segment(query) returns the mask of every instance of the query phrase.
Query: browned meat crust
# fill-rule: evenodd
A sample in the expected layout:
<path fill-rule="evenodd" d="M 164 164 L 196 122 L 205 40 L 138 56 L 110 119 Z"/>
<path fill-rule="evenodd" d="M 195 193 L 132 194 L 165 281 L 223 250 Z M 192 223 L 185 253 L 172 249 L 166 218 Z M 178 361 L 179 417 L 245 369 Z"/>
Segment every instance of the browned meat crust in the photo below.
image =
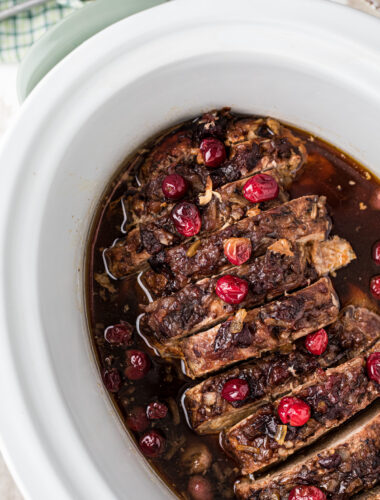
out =
<path fill-rule="evenodd" d="M 352 500 L 379 500 L 380 498 L 380 486 L 373 488 L 372 490 L 361 493 L 352 498 L 354 499 Z"/>
<path fill-rule="evenodd" d="M 302 485 L 311 485 L 320 488 L 329 500 L 344 500 L 363 490 L 369 489 L 377 485 L 380 480 L 380 420 L 379 405 L 375 405 L 369 415 L 362 415 L 350 424 L 345 426 L 328 440 L 304 456 L 292 461 L 289 465 L 285 465 L 275 474 L 271 474 L 259 480 L 245 478 L 235 483 L 235 495 L 242 500 L 288 500 L 289 493 L 294 487 Z"/>
<path fill-rule="evenodd" d="M 195 199 L 206 190 L 210 181 L 214 190 L 224 185 L 244 178 L 255 173 L 273 170 L 277 172 L 284 186 L 288 185 L 298 172 L 307 158 L 306 148 L 302 140 L 294 135 L 291 131 L 272 118 L 240 118 L 232 115 L 227 109 L 207 113 L 195 121 L 171 132 L 153 145 L 153 149 L 145 151 L 137 175 L 143 186 L 127 193 L 127 204 L 131 224 L 145 222 L 169 212 L 172 206 L 164 196 L 161 187 L 164 177 L 169 174 L 177 173 L 185 178 L 189 187 L 188 198 Z M 210 169 L 205 166 L 199 147 L 202 138 L 215 136 L 226 144 L 228 154 L 224 163 L 216 169 Z"/>
<path fill-rule="evenodd" d="M 284 238 L 292 242 L 322 241 L 327 237 L 331 227 L 331 222 L 327 214 L 325 203 L 325 198 L 314 195 L 308 195 L 291 201 L 253 217 L 246 218 L 217 232 L 202 240 L 195 254 L 189 257 L 188 253 L 191 243 L 184 243 L 176 247 L 168 248 L 149 259 L 155 272 L 146 276 L 145 280 L 149 288 L 158 294 L 163 291 L 167 293 L 182 289 L 187 283 L 207 277 L 218 274 L 231 267 L 224 254 L 224 240 L 233 237 L 244 237 L 250 239 L 253 250 L 253 256 L 262 255 L 269 246 L 279 239 Z M 166 279 L 156 278 L 163 275 Z M 164 282 L 165 288 L 161 290 Z"/>
<path fill-rule="evenodd" d="M 250 285 L 249 293 L 244 301 L 240 305 L 229 304 L 220 299 L 215 292 L 215 287 L 219 277 L 207 278 L 197 282 L 189 284 L 181 290 L 169 296 L 165 296 L 146 306 L 146 312 L 141 322 L 141 326 L 143 334 L 161 344 L 172 341 L 223 321 L 233 314 L 240 308 L 249 308 L 280 295 L 286 291 L 307 285 L 308 280 L 314 280 L 317 276 L 316 272 L 307 262 L 305 247 L 301 245 L 291 245 L 291 255 L 282 254 L 268 249 L 265 255 L 257 258 L 248 264 L 243 265 L 231 270 L 230 274 L 244 278 Z"/>
<path fill-rule="evenodd" d="M 336 271 L 342 264 L 341 254 L 348 254 L 343 263 L 347 264 L 355 255 L 349 243 L 335 236 L 332 241 L 317 242 L 313 245 L 309 246 L 294 244 L 285 240 L 280 240 L 268 248 L 265 254 L 249 263 L 238 267 L 229 272 L 234 275 L 244 279 L 249 283 L 249 292 L 245 300 L 238 305 L 229 304 L 220 299 L 215 292 L 215 288 L 218 278 L 206 278 L 193 284 L 188 285 L 180 291 L 169 296 L 160 298 L 147 306 L 140 325 L 143 335 L 149 339 L 153 337 L 156 342 L 165 343 L 199 331 L 214 324 L 225 320 L 240 308 L 249 308 L 270 300 L 286 292 L 305 286 L 318 277 L 320 273 L 315 269 L 314 260 L 316 258 L 318 270 L 323 270 L 321 262 L 325 246 L 330 254 L 332 242 L 342 250 L 334 261 L 331 257 L 328 271 Z"/>
<path fill-rule="evenodd" d="M 249 414 L 265 399 L 270 399 L 286 394 L 318 369 L 333 366 L 338 363 L 344 362 L 368 350 L 380 337 L 380 317 L 367 309 L 348 305 L 340 314 L 338 320 L 327 328 L 329 342 L 326 350 L 320 357 L 309 353 L 304 345 L 304 339 L 299 339 L 293 346 L 293 350 L 289 353 L 274 353 L 209 378 L 186 391 L 184 402 L 188 417 L 193 429 L 200 433 L 214 433 L 231 426 Z M 221 397 L 221 392 L 226 382 L 234 377 L 246 380 L 250 388 L 250 392 L 247 398 L 241 402 L 230 403 Z"/>
<path fill-rule="evenodd" d="M 380 395 L 380 385 L 369 379 L 366 372 L 366 358 L 362 355 L 334 368 L 329 369 L 325 372 L 321 370 L 316 372 L 306 383 L 291 392 L 290 396 L 299 398 L 309 405 L 311 412 L 311 417 L 303 426 L 297 427 L 282 424 L 277 412 L 281 399 L 265 404 L 249 416 L 224 433 L 223 440 L 223 447 L 237 462 L 243 474 L 249 474 L 262 469 L 272 464 L 285 459 L 299 449 L 312 443 L 333 428 L 338 426 L 373 402 Z"/>
<path fill-rule="evenodd" d="M 179 129 L 175 129 L 155 143 L 152 150 L 144 150 L 136 164 L 137 170 L 136 175 L 143 186 L 137 188 L 130 188 L 126 194 L 125 203 L 128 215 L 127 236 L 106 251 L 105 255 L 109 272 L 116 278 L 122 278 L 144 264 L 150 257 L 168 246 L 177 245 L 184 239 L 176 230 L 170 216 L 175 203 L 168 202 L 162 191 L 161 184 L 166 175 L 176 173 L 185 178 L 189 189 L 185 198 L 198 204 L 202 217 L 202 235 L 218 230 L 226 224 L 234 222 L 249 214 L 249 210 L 254 207 L 240 194 L 248 176 L 261 172 L 266 172 L 274 177 L 283 189 L 290 184 L 305 162 L 307 155 L 306 148 L 301 139 L 294 136 L 292 132 L 273 119 L 240 118 L 232 115 L 228 109 L 207 113 L 197 120 Z M 216 169 L 210 169 L 205 166 L 199 148 L 202 138 L 213 136 L 225 142 L 228 154 L 224 163 Z M 278 199 L 261 204 L 258 208 L 262 210 L 275 206 L 288 198 L 282 188 Z"/>
<path fill-rule="evenodd" d="M 207 175 L 204 182 L 196 189 L 189 190 L 184 198 L 198 205 L 202 216 L 202 232 L 216 230 L 229 221 L 239 220 L 252 208 L 256 208 L 258 204 L 253 204 L 244 198 L 242 190 L 246 182 L 257 173 L 216 187 L 212 183 L 211 175 Z M 162 226 L 167 230 L 171 229 L 176 238 L 181 238 L 171 223 L 170 214 L 176 203 L 166 200 L 162 194 L 161 184 L 165 176 L 162 176 L 156 186 L 154 191 L 149 198 L 159 197 L 159 203 L 154 204 L 147 201 L 144 204 L 144 212 L 139 214 L 137 208 L 130 208 L 130 203 L 125 202 L 128 213 L 132 213 L 134 224 L 130 224 L 131 230 L 137 223 L 142 231 L 149 227 L 149 223 L 154 222 L 158 227 Z M 286 197 L 285 190 L 290 184 L 289 174 L 278 171 L 277 166 L 260 170 L 275 178 L 281 190 L 279 199 Z M 224 214 L 215 214 L 216 210 L 224 210 Z M 191 167 L 191 172 L 194 176 L 194 167 Z M 177 168 L 177 174 L 182 170 Z M 142 206 L 139 211 L 142 212 Z"/>
<path fill-rule="evenodd" d="M 323 278 L 314 284 L 306 288 L 256 309 L 250 310 L 242 322 L 229 320 L 211 329 L 192 336 L 181 341 L 178 349 L 178 353 L 184 361 L 186 372 L 190 377 L 195 378 L 220 369 L 238 361 L 260 356 L 264 351 L 272 351 L 282 346 L 293 342 L 298 338 L 334 322 L 337 318 L 339 310 L 339 301 L 329 278 Z"/>
<path fill-rule="evenodd" d="M 177 232 L 171 217 L 171 211 L 174 205 L 165 203 L 166 207 L 160 216 L 152 216 L 136 226 L 129 229 L 126 237 L 116 241 L 113 246 L 107 249 L 104 254 L 107 264 L 108 271 L 116 278 L 122 278 L 146 265 L 150 257 L 168 247 L 179 244 L 186 238 Z M 280 187 L 280 192 L 276 199 L 256 204 L 252 204 L 241 195 L 242 189 L 247 179 L 234 182 L 226 185 L 214 191 L 209 191 L 197 201 L 202 221 L 201 231 L 196 237 L 203 237 L 214 232 L 247 216 L 251 216 L 278 206 L 289 200 L 288 195 L 282 187 L 284 180 L 274 170 L 266 172 L 276 179 Z"/>

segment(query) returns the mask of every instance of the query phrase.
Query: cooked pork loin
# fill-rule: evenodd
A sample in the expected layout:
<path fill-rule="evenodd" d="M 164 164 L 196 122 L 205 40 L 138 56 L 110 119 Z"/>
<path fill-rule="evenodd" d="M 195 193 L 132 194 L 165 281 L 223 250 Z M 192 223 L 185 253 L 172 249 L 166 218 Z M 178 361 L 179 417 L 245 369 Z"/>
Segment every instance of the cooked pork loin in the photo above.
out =
<path fill-rule="evenodd" d="M 355 358 L 325 372 L 321 370 L 312 375 L 308 381 L 291 392 L 288 396 L 297 398 L 308 405 L 310 409 L 310 417 L 304 424 L 299 426 L 285 425 L 280 418 L 278 412 L 281 407 L 281 399 L 263 405 L 252 414 L 234 426 L 223 434 L 223 447 L 237 462 L 243 475 L 258 471 L 272 464 L 285 459 L 299 449 L 311 444 L 327 432 L 340 425 L 348 419 L 371 404 L 380 394 L 380 386 L 374 381 L 369 379 L 366 369 L 366 356 Z M 375 349 L 380 350 L 380 341 Z"/>
<path fill-rule="evenodd" d="M 319 488 L 330 500 L 344 500 L 363 490 L 369 489 L 377 485 L 380 480 L 380 404 L 375 404 L 370 411 L 366 412 L 347 424 L 309 451 L 285 464 L 274 473 L 257 480 L 248 477 L 240 480 L 235 484 L 235 495 L 242 500 L 288 500 L 290 492 L 297 486 L 313 486 Z"/>
<path fill-rule="evenodd" d="M 159 217 L 152 215 L 136 226 L 129 228 L 127 236 L 115 242 L 113 246 L 105 250 L 104 254 L 109 272 L 116 278 L 122 278 L 148 264 L 148 258 L 167 247 L 180 244 L 186 238 L 177 232 L 171 214 L 174 204 L 166 204 L 165 209 Z M 278 196 L 272 200 L 254 204 L 248 201 L 241 193 L 244 185 L 250 177 L 222 186 L 213 192 L 210 178 L 210 186 L 205 193 L 200 196 L 197 201 L 202 223 L 200 231 L 196 238 L 204 237 L 247 216 L 251 216 L 278 206 L 288 201 L 289 197 L 283 187 L 284 179 L 273 170 L 265 172 L 275 178 L 280 188 Z"/>
<path fill-rule="evenodd" d="M 293 342 L 298 338 L 334 322 L 337 318 L 339 311 L 339 301 L 329 278 L 322 278 L 314 284 L 306 288 L 256 309 L 251 310 L 242 314 L 242 310 L 238 311 L 234 320 L 229 320 L 211 329 L 186 338 L 180 342 L 177 353 L 184 361 L 186 372 L 192 379 L 220 369 L 238 361 L 260 356 L 264 351 L 272 351 L 282 346 Z"/>
<path fill-rule="evenodd" d="M 239 467 L 222 458 L 213 441 L 197 443 L 183 434 L 182 417 L 173 398 L 159 391 L 147 401 L 121 397 L 125 380 L 136 381 L 147 375 L 148 385 L 158 368 L 143 351 L 132 349 L 132 327 L 124 321 L 107 327 L 94 320 L 96 333 L 105 362 L 104 380 L 108 391 L 121 393 L 120 401 L 125 402 L 129 426 L 136 433 L 142 453 L 161 460 L 176 459 L 186 470 L 179 492 L 192 498 L 233 497 L 230 488 L 239 471 L 246 476 L 235 483 L 236 498 L 247 500 L 288 500 L 298 498 L 380 500 L 380 410 L 377 365 L 380 348 L 380 316 L 366 308 L 349 305 L 339 313 L 339 299 L 328 276 L 357 258 L 349 242 L 337 236 L 329 238 L 332 223 L 326 207 L 326 197 L 309 194 L 289 201 L 290 193 L 313 192 L 312 171 L 333 179 L 340 191 L 340 166 L 332 156 L 320 154 L 321 144 L 313 138 L 303 140 L 304 133 L 290 130 L 271 118 L 239 117 L 224 108 L 172 128 L 139 151 L 117 182 L 109 209 L 109 219 L 114 226 L 119 215 L 111 208 L 121 201 L 123 211 L 122 236 L 102 252 L 106 271 L 111 279 L 135 278 L 152 303 L 141 305 L 136 327 L 146 342 L 164 357 L 180 359 L 184 373 L 191 378 L 206 377 L 185 391 L 182 401 L 188 423 L 197 434 L 211 434 L 221 431 L 220 444 Z M 99 290 L 99 296 L 111 305 L 121 298 L 131 281 L 127 280 L 115 294 Z M 169 371 L 159 383 L 185 383 L 182 372 L 173 377 Z M 297 182 L 297 177 L 307 159 L 306 145 L 310 154 L 309 172 Z M 323 183 L 319 183 L 315 192 L 323 191 Z M 127 187 L 120 199 L 124 180 Z"/>
<path fill-rule="evenodd" d="M 278 396 L 287 394 L 301 383 L 319 368 L 326 368 L 346 361 L 364 352 L 368 352 L 373 344 L 380 339 L 380 316 L 363 307 L 347 306 L 340 314 L 338 320 L 327 328 L 328 338 L 328 344 L 326 350 L 319 356 L 310 353 L 305 346 L 305 339 L 301 338 L 293 345 L 290 353 L 279 352 L 268 355 L 209 378 L 186 391 L 184 399 L 184 404 L 189 420 L 193 429 L 202 434 L 218 432 L 231 426 L 250 414 L 264 400 L 272 400 Z M 249 384 L 249 394 L 243 401 L 229 402 L 220 395 L 227 381 L 238 378 L 244 380 Z"/>
<path fill-rule="evenodd" d="M 270 245 L 283 238 L 293 242 L 305 243 L 311 241 L 324 241 L 328 235 L 331 227 L 331 222 L 327 214 L 325 198 L 314 195 L 308 195 L 291 201 L 280 206 L 261 213 L 256 216 L 243 219 L 201 240 L 195 252 L 191 252 L 193 243 L 185 243 L 181 245 L 163 250 L 149 260 L 155 272 L 146 273 L 145 281 L 149 289 L 153 291 L 156 296 L 160 293 L 170 293 L 180 289 L 190 282 L 221 273 L 232 266 L 224 254 L 224 243 L 227 239 L 235 237 L 249 239 L 252 247 L 252 257 L 262 255 Z"/>
<path fill-rule="evenodd" d="M 188 188 L 188 198 L 195 199 L 211 187 L 215 190 L 225 185 L 259 172 L 276 171 L 282 180 L 281 185 L 288 186 L 304 164 L 307 154 L 303 141 L 274 119 L 239 118 L 231 115 L 227 109 L 207 113 L 183 129 L 174 129 L 156 143 L 151 150 L 145 150 L 135 172 L 142 186 L 127 193 L 126 201 L 131 224 L 145 222 L 169 212 L 172 207 L 162 191 L 162 181 L 166 175 L 176 173 L 185 178 Z M 227 149 L 227 158 L 217 169 L 206 167 L 199 147 L 202 139 L 213 136 L 224 142 Z"/>
<path fill-rule="evenodd" d="M 374 488 L 369 491 L 366 491 L 354 496 L 352 500 L 380 500 L 380 486 Z"/>
<path fill-rule="evenodd" d="M 184 178 L 187 186 L 187 193 L 184 199 L 196 203 L 201 212 L 202 226 L 201 236 L 220 229 L 224 225 L 237 221 L 251 212 L 270 208 L 286 200 L 286 195 L 283 189 L 292 181 L 303 165 L 307 156 L 307 152 L 302 140 L 294 136 L 292 132 L 273 119 L 236 118 L 226 109 L 205 114 L 198 120 L 180 129 L 174 129 L 167 135 L 157 141 L 152 150 L 144 150 L 136 164 L 136 176 L 142 184 L 139 188 L 130 188 L 125 197 L 125 207 L 128 214 L 127 236 L 117 242 L 104 252 L 109 272 L 116 278 L 122 278 L 145 264 L 150 257 L 168 246 L 179 244 L 184 238 L 176 230 L 170 215 L 175 204 L 166 198 L 162 189 L 162 183 L 166 175 L 179 174 Z M 264 172 L 275 178 L 281 189 L 279 197 L 275 200 L 254 205 L 242 196 L 242 188 L 250 175 Z M 206 137 L 215 137 L 224 142 L 227 149 L 227 156 L 223 163 L 216 169 L 205 166 L 199 143 Z"/>
<path fill-rule="evenodd" d="M 326 275 L 349 264 L 356 256 L 350 244 L 344 239 L 334 236 L 334 237 L 322 243 L 312 242 L 309 258 L 318 274 L 321 276 Z"/>
<path fill-rule="evenodd" d="M 159 179 L 157 184 L 141 191 L 141 200 L 146 200 L 156 196 L 160 202 L 164 201 L 161 190 L 162 175 L 177 173 L 185 177 L 195 191 L 197 189 L 204 190 L 207 176 L 211 175 L 214 187 L 218 187 L 246 176 L 252 173 L 264 171 L 275 166 L 281 174 L 286 174 L 292 180 L 307 157 L 305 145 L 302 140 L 294 135 L 290 130 L 272 118 L 237 117 L 231 114 L 228 108 L 205 113 L 199 119 L 180 127 L 176 127 L 163 137 L 158 138 L 152 149 L 143 152 L 142 159 L 136 173 L 140 183 L 144 186 L 154 180 Z M 226 161 L 216 169 L 206 168 L 199 146 L 203 138 L 214 137 L 222 141 L 228 149 Z M 138 216 L 141 216 L 141 208 L 137 206 Z"/>
<path fill-rule="evenodd" d="M 350 244 L 345 240 L 335 236 L 331 241 L 315 242 L 311 245 L 293 244 L 287 240 L 279 240 L 269 247 L 264 255 L 259 257 L 248 263 L 231 270 L 230 274 L 246 280 L 249 285 L 249 293 L 243 302 L 239 304 L 229 304 L 222 300 L 215 291 L 218 277 L 206 278 L 193 284 L 189 284 L 181 290 L 169 296 L 160 298 L 147 306 L 140 324 L 141 330 L 144 336 L 154 343 L 164 344 L 207 328 L 225 320 L 239 309 L 244 308 L 249 308 L 306 285 L 325 273 L 320 271 L 332 272 L 349 263 L 355 256 Z M 323 267 L 324 256 L 327 252 L 329 259 L 328 266 Z M 337 248 L 334 262 L 331 252 L 332 247 Z"/>

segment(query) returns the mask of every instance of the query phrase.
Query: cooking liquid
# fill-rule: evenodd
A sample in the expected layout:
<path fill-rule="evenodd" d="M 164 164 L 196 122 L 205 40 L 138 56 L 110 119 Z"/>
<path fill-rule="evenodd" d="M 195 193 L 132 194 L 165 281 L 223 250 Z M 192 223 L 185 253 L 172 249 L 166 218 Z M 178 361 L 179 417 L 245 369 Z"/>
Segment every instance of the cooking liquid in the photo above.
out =
<path fill-rule="evenodd" d="M 138 275 L 117 281 L 110 279 L 105 273 L 102 252 L 114 240 L 123 236 L 121 230 L 125 216 L 122 206 L 122 198 L 129 182 L 134 182 L 128 174 L 132 160 L 126 162 L 106 191 L 95 218 L 87 252 L 87 300 L 89 325 L 94 348 L 101 371 L 116 367 L 122 377 L 121 390 L 111 396 L 122 420 L 126 417 L 128 410 L 136 406 L 146 407 L 152 401 L 162 401 L 170 408 L 167 418 L 152 421 L 150 427 L 158 430 L 166 437 L 166 450 L 162 457 L 150 460 L 151 464 L 166 483 L 180 498 L 190 498 L 186 492 L 189 476 L 180 459 L 182 454 L 190 445 L 199 442 L 206 444 L 212 454 L 212 465 L 205 476 L 212 483 L 217 499 L 233 498 L 233 483 L 238 474 L 236 464 L 228 458 L 219 445 L 218 436 L 199 436 L 189 428 L 181 403 L 182 396 L 186 388 L 197 383 L 184 376 L 179 362 L 164 360 L 155 355 L 135 331 L 131 347 L 112 346 L 104 340 L 104 331 L 107 326 L 117 324 L 124 320 L 134 325 L 140 312 L 139 304 L 148 304 L 148 299 L 138 282 Z M 376 240 L 380 240 L 380 181 L 371 173 L 351 158 L 329 144 L 298 129 L 291 129 L 306 141 L 309 157 L 301 174 L 288 190 L 292 198 L 310 194 L 325 195 L 333 225 L 332 234 L 336 234 L 350 241 L 358 257 L 349 266 L 338 271 L 332 280 L 343 306 L 350 303 L 368 307 L 379 312 L 379 302 L 374 299 L 369 291 L 370 277 L 380 273 L 380 267 L 371 259 L 371 249 Z M 146 377 L 137 381 L 129 381 L 124 375 L 126 349 L 140 349 L 148 353 L 152 362 L 152 367 Z M 129 431 L 137 441 L 142 433 Z M 106 288 L 98 283 L 103 280 L 107 284 Z"/>

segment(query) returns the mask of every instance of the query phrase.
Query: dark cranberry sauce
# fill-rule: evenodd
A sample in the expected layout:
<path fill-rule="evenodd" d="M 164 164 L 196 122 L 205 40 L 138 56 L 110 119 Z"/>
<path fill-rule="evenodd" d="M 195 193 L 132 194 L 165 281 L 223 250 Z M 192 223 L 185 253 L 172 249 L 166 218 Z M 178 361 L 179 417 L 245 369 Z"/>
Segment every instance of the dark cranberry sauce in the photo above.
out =
<path fill-rule="evenodd" d="M 188 427 L 181 403 L 181 398 L 184 390 L 195 383 L 184 375 L 178 362 L 160 359 L 134 330 L 132 339 L 119 340 L 119 331 L 108 332 L 105 339 L 105 331 L 110 325 L 135 324 L 139 313 L 139 304 L 147 303 L 148 299 L 138 283 L 138 275 L 117 281 L 110 278 L 105 272 L 102 253 L 111 242 L 122 236 L 122 230 L 125 226 L 122 207 L 124 195 L 130 183 L 135 183 L 134 176 L 127 176 L 133 158 L 129 157 L 107 189 L 95 218 L 89 241 L 87 257 L 87 296 L 88 318 L 92 341 L 101 372 L 113 391 L 110 395 L 121 418 L 138 445 L 142 446 L 149 461 L 168 486 L 181 498 L 190 498 L 188 492 L 202 488 L 207 490 L 207 498 L 222 499 L 234 498 L 233 483 L 238 474 L 238 470 L 234 462 L 226 456 L 219 445 L 218 436 L 199 436 Z M 373 257 L 373 247 L 380 237 L 380 182 L 370 173 L 352 159 L 333 147 L 307 133 L 294 129 L 294 133 L 306 140 L 309 156 L 308 161 L 299 177 L 290 188 L 291 198 L 309 194 L 325 195 L 333 222 L 332 233 L 348 239 L 359 257 L 346 268 L 339 271 L 333 281 L 343 306 L 350 303 L 366 306 L 374 310 L 379 310 L 379 303 L 370 292 L 369 286 L 372 277 L 380 274 L 380 266 Z M 128 361 L 127 351 L 143 351 L 149 359 L 148 365 L 141 368 L 142 377 L 135 379 L 127 377 Z M 160 418 L 152 418 L 152 408 L 162 410 Z M 191 458 L 200 456 L 195 450 L 199 450 L 204 461 Z M 193 127 L 192 122 L 187 122 L 183 128 Z"/>

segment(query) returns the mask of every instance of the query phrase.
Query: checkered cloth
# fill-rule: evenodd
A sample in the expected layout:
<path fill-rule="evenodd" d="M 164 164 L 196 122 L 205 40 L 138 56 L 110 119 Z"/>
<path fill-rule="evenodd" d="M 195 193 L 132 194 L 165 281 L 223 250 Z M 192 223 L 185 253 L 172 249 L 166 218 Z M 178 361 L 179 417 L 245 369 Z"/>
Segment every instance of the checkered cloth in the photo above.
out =
<path fill-rule="evenodd" d="M 17 62 L 21 60 L 30 46 L 41 37 L 46 30 L 60 20 L 74 9 L 82 5 L 82 0 L 51 0 L 46 3 L 32 8 L 31 10 L 20 13 L 16 16 L 0 22 L 0 62 Z M 21 0 L 0 0 L 0 10 L 6 9 L 23 2 Z"/>

